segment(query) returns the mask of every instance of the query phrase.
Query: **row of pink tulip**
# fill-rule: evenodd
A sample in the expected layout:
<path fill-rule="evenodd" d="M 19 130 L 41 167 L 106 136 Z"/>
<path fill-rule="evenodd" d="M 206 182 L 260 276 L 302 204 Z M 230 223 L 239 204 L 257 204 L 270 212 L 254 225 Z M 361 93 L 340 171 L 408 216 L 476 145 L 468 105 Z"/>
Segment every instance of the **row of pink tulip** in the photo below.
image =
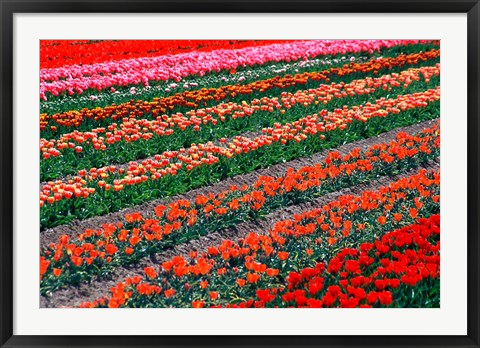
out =
<path fill-rule="evenodd" d="M 222 49 L 209 52 L 191 52 L 183 54 L 161 56 L 161 57 L 131 59 L 87 65 L 76 65 L 66 68 L 40 69 L 40 97 L 45 100 L 48 92 L 55 96 L 65 91 L 70 94 L 81 93 L 88 89 L 102 90 L 109 87 L 141 84 L 148 85 L 150 81 L 161 81 L 172 80 L 179 81 L 185 76 L 197 74 L 201 76 L 208 72 L 225 70 L 265 63 L 306 59 L 321 55 L 366 52 L 372 53 L 380 49 L 396 46 L 420 43 L 426 41 L 412 40 L 360 40 L 356 41 L 344 40 L 315 40 L 311 41 L 299 41 L 282 44 L 276 44 L 258 47 L 249 47 L 233 50 Z"/>

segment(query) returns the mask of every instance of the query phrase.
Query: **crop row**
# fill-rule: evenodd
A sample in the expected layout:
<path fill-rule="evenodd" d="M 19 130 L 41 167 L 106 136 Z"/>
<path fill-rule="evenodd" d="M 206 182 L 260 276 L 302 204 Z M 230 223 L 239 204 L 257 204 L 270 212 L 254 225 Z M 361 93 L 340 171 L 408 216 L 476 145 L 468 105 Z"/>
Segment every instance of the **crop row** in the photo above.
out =
<path fill-rule="evenodd" d="M 309 116 L 295 122 L 264 129 L 265 134 L 254 138 L 237 137 L 229 143 L 217 145 L 211 143 L 201 144 L 177 151 L 169 151 L 141 163 L 131 162 L 126 166 L 110 166 L 98 169 L 82 170 L 79 176 L 63 181 L 49 182 L 42 186 L 40 195 L 41 215 L 41 228 L 67 222 L 76 217 L 80 219 L 112 212 L 127 206 L 179 193 L 235 175 L 250 171 L 301 156 L 307 156 L 324 149 L 332 148 L 341 144 L 368 137 L 399 127 L 438 117 L 440 92 L 438 88 L 424 92 L 399 96 L 394 99 L 379 99 L 376 104 L 367 104 Z"/>
<path fill-rule="evenodd" d="M 65 68 L 40 69 L 40 99 L 47 99 L 47 95 L 51 94 L 55 96 L 64 92 L 71 94 L 80 94 L 89 89 L 95 89 L 100 90 L 114 86 L 122 86 L 141 83 L 148 85 L 150 81 L 165 81 L 169 80 L 180 81 L 182 77 L 197 74 L 201 76 L 208 72 L 230 69 L 235 69 L 239 66 L 251 66 L 268 62 L 276 62 L 306 59 L 320 55 L 346 53 L 363 51 L 372 52 L 381 48 L 419 43 L 421 41 L 397 40 L 358 40 L 354 41 L 338 40 L 333 41 L 316 40 L 312 41 L 300 41 L 256 47 L 247 47 L 235 50 L 216 50 L 209 52 L 192 52 L 181 54 L 147 58 L 141 58 L 87 65 L 78 65 Z"/>
<path fill-rule="evenodd" d="M 320 307 L 363 308 L 379 307 L 410 308 L 440 308 L 440 243 L 440 215 L 432 215 L 429 219 L 421 218 L 414 224 L 386 234 L 378 242 L 361 244 L 359 248 L 344 248 L 327 264 L 320 262 L 313 267 L 306 267 L 297 272 L 290 272 L 283 288 L 269 288 L 255 290 L 255 298 L 236 304 L 224 304 L 223 307 L 234 308 L 295 307 L 320 308 Z M 196 307 L 203 307 L 206 302 L 196 301 Z M 212 304 L 211 308 L 223 306 Z M 211 297 L 218 297 L 214 291 Z"/>
<path fill-rule="evenodd" d="M 415 67 L 419 65 L 431 65 L 438 61 L 440 50 L 432 50 L 427 52 L 383 58 L 362 63 L 356 63 L 352 62 L 346 66 L 319 71 L 306 72 L 293 75 L 278 76 L 241 85 L 225 85 L 218 88 L 204 88 L 192 91 L 188 91 L 161 98 L 153 98 L 153 101 L 145 101 L 139 100 L 135 102 L 130 98 L 128 102 L 118 105 L 113 105 L 102 108 L 71 110 L 51 115 L 47 114 L 40 114 L 40 130 L 56 133 L 59 126 L 66 127 L 74 127 L 79 130 L 84 130 L 109 125 L 98 121 L 110 120 L 110 123 L 125 117 L 142 117 L 149 116 L 153 118 L 176 109 L 186 108 L 186 111 L 203 106 L 212 106 L 223 100 L 241 103 L 246 96 L 252 99 L 265 97 L 266 92 L 276 94 L 298 90 L 303 85 L 305 89 L 318 87 L 318 82 L 324 81 L 328 82 L 347 83 L 359 78 L 363 78 L 370 73 L 377 75 L 399 72 L 406 66 Z M 84 122 L 90 122 L 86 128 L 80 128 Z M 51 133 L 45 133 L 45 137 Z"/>
<path fill-rule="evenodd" d="M 153 121 L 159 117 L 166 118 L 170 118 L 176 115 L 181 115 L 183 112 L 170 112 L 160 115 L 158 111 L 154 112 L 146 107 L 153 103 L 146 102 L 142 106 L 141 101 L 137 101 L 135 109 L 130 101 L 125 104 L 110 106 L 104 110 L 100 108 L 95 109 L 95 115 L 87 113 L 89 110 L 84 108 L 78 111 L 80 115 L 73 111 L 62 114 L 56 114 L 51 117 L 41 113 L 42 124 L 41 125 L 41 132 L 43 137 L 48 136 L 52 139 L 58 139 L 70 133 L 71 131 L 70 127 L 76 126 L 75 132 L 89 132 L 102 126 L 108 126 L 119 120 L 130 119 Z M 338 82 L 332 82 L 329 84 L 319 84 L 316 81 L 312 87 L 308 82 L 300 88 L 293 85 L 300 84 L 305 80 L 300 75 L 296 75 L 299 79 L 285 88 L 281 89 L 276 96 L 293 95 L 320 92 L 326 88 L 325 92 L 330 93 L 357 87 L 366 84 L 370 87 L 374 85 L 388 83 L 385 79 L 397 79 L 404 83 L 409 83 L 411 79 L 418 80 L 414 75 L 419 74 L 423 75 L 425 79 L 429 79 L 432 74 L 439 75 L 439 64 L 433 64 L 427 65 L 423 65 L 417 68 L 411 67 L 412 68 L 393 67 L 387 71 L 388 73 L 378 78 L 364 77 L 360 79 L 354 79 L 347 77 Z M 185 113 L 188 114 L 197 109 L 204 110 L 225 105 L 251 103 L 259 100 L 274 99 L 275 93 L 268 97 L 264 96 L 258 99 L 254 97 L 257 95 L 254 92 L 250 95 L 241 95 L 242 101 L 236 101 L 237 98 L 233 98 L 222 99 L 208 107 L 202 107 L 199 105 L 192 109 L 187 109 Z M 49 120 L 53 122 L 48 128 Z"/>
<path fill-rule="evenodd" d="M 199 52 L 211 51 L 217 49 L 236 49 L 248 46 L 260 46 L 288 42 L 284 40 L 168 40 L 131 40 L 105 41 L 101 40 L 92 42 L 87 40 L 41 40 L 40 45 L 40 69 L 57 68 L 80 64 L 84 65 L 135 58 L 157 56 L 190 52 L 194 51 Z"/>
<path fill-rule="evenodd" d="M 86 108 L 91 109 L 127 103 L 133 98 L 150 101 L 154 98 L 162 98 L 176 94 L 180 94 L 187 91 L 198 90 L 204 88 L 218 88 L 230 84 L 238 84 L 245 85 L 260 80 L 268 79 L 289 74 L 294 75 L 308 72 L 319 71 L 332 68 L 339 68 L 352 62 L 360 63 L 379 58 L 389 58 L 404 54 L 426 52 L 439 47 L 438 42 L 425 43 L 405 46 L 396 46 L 382 49 L 372 54 L 362 52 L 345 55 L 327 55 L 300 61 L 270 63 L 232 70 L 223 70 L 219 72 L 207 73 L 203 76 L 194 75 L 185 77 L 180 82 L 168 81 L 150 81 L 148 86 L 137 84 L 125 86 L 115 86 L 102 91 L 94 90 L 88 90 L 81 94 L 68 95 L 62 94 L 54 98 L 39 101 L 41 112 L 51 115 L 71 110 Z"/>
<path fill-rule="evenodd" d="M 439 209 L 439 173 L 423 171 L 416 175 L 402 179 L 376 191 L 365 191 L 359 196 L 343 196 L 321 208 L 299 214 L 292 220 L 279 221 L 266 235 L 251 233 L 237 243 L 227 239 L 219 247 L 211 246 L 206 253 L 191 252 L 188 258 L 177 256 L 155 268 L 145 268 L 145 276 L 129 278 L 111 289 L 112 296 L 89 303 L 83 303 L 80 307 L 201 307 L 230 306 L 252 307 L 295 306 L 328 307 L 384 306 L 391 305 L 402 307 L 415 305 L 411 301 L 421 301 L 418 306 L 438 306 L 439 242 Z M 412 289 L 422 294 L 411 299 Z"/>
<path fill-rule="evenodd" d="M 98 128 L 85 132 L 76 131 L 64 134 L 59 139 L 40 139 L 40 148 L 43 159 L 41 165 L 41 180 L 50 180 L 58 176 L 72 175 L 82 168 L 101 167 L 113 163 L 120 163 L 145 158 L 165 151 L 189 146 L 193 143 L 200 143 L 225 137 L 231 137 L 240 131 L 257 131 L 264 127 L 272 127 L 276 122 L 295 121 L 303 114 L 316 111 L 319 104 L 324 106 L 326 110 L 333 110 L 345 104 L 362 104 L 387 95 L 393 97 L 401 93 L 410 93 L 425 90 L 439 85 L 440 66 L 405 70 L 399 74 L 385 75 L 381 77 L 355 80 L 347 84 L 320 85 L 317 89 L 301 90 L 294 93 L 283 92 L 280 97 L 256 99 L 249 102 L 244 101 L 240 104 L 234 103 L 223 103 L 210 108 L 203 108 L 189 111 L 185 114 L 177 113 L 170 116 L 164 115 L 153 120 L 138 118 L 124 118 L 120 124 L 113 123 L 107 127 Z"/>
<path fill-rule="evenodd" d="M 162 251 L 166 248 L 209 233 L 231 227 L 237 223 L 260 217 L 282 207 L 311 200 L 320 195 L 354 185 L 368 182 L 384 175 L 390 175 L 414 168 L 438 157 L 440 140 L 438 126 L 434 126 L 415 135 L 403 133 L 398 134 L 396 140 L 387 144 L 375 145 L 364 151 L 356 148 L 344 156 L 332 151 L 323 162 L 313 166 L 304 167 L 298 171 L 290 170 L 282 177 L 261 176 L 251 187 L 236 188 L 216 194 L 200 195 L 193 201 L 181 200 L 172 202 L 167 206 L 161 205 L 154 208 L 155 216 L 144 216 L 140 213 L 127 214 L 123 223 L 107 224 L 96 230 L 87 230 L 70 243 L 68 236 L 61 236 L 57 244 L 51 244 L 42 254 L 42 262 L 51 263 L 51 267 L 45 270 L 41 285 L 42 291 L 47 292 L 69 283 L 75 283 L 88 279 L 92 276 L 106 274 L 113 271 L 115 266 L 133 263 L 150 254 Z M 64 276 L 58 277 L 60 271 Z"/>

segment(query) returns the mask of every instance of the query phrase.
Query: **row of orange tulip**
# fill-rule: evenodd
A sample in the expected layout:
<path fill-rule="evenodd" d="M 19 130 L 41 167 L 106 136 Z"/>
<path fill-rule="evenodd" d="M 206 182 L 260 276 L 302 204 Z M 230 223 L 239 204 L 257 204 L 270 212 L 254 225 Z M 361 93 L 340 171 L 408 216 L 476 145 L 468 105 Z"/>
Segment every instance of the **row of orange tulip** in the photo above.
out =
<path fill-rule="evenodd" d="M 439 172 L 428 172 L 424 170 L 418 174 L 401 179 L 375 191 L 365 191 L 359 196 L 343 196 L 320 208 L 298 214 L 291 220 L 280 221 L 266 234 L 251 233 L 239 242 L 225 240 L 218 246 L 212 246 L 204 253 L 191 252 L 188 257 L 176 256 L 154 268 L 145 268 L 145 276 L 128 278 L 111 289 L 111 296 L 79 305 L 83 307 L 143 307 L 266 306 L 309 306 L 314 303 L 318 306 L 343 306 L 359 305 L 366 297 L 348 293 L 349 286 L 357 288 L 372 284 L 379 291 L 394 289 L 399 286 L 394 279 L 400 279 L 403 284 L 413 286 L 427 278 L 438 278 L 439 272 L 438 245 L 427 243 L 426 238 L 439 233 L 438 215 L 428 220 L 419 220 L 418 224 L 429 226 L 430 231 L 419 227 L 412 227 L 390 234 L 386 234 L 400 227 L 414 223 L 419 217 L 439 213 Z M 335 289 L 324 289 L 321 280 L 316 284 L 303 282 L 312 278 L 305 274 L 315 275 L 315 269 L 320 275 L 327 271 L 330 284 L 343 286 L 336 293 L 347 292 L 347 297 L 342 296 L 329 299 L 325 290 L 330 293 Z M 411 263 L 399 265 L 406 258 L 402 253 L 393 251 L 395 246 L 399 248 L 407 246 L 406 257 L 413 259 L 413 251 L 422 246 L 433 252 L 424 254 L 431 259 L 417 259 L 423 267 L 410 267 Z M 391 295 L 374 293 L 366 304 L 376 304 L 389 305 Z M 372 256 L 382 258 L 375 260 L 382 264 L 362 278 L 353 279 L 362 276 L 358 271 L 373 263 Z M 305 288 L 311 291 L 309 298 L 317 300 L 311 303 L 302 299 L 307 296 L 305 292 L 294 293 Z M 392 258 L 383 261 L 392 249 Z M 319 264 L 319 260 L 329 264 L 327 268 Z M 411 230 L 419 232 L 415 234 L 404 233 Z M 430 272 L 424 273 L 425 268 Z"/>
<path fill-rule="evenodd" d="M 97 169 L 81 170 L 77 176 L 64 181 L 60 180 L 44 184 L 41 189 L 40 202 L 41 208 L 45 203 L 52 204 L 70 198 L 85 198 L 99 190 L 106 190 L 121 191 L 126 187 L 149 181 L 155 181 L 167 175 L 175 176 L 179 171 L 184 170 L 190 171 L 197 167 L 218 163 L 223 158 L 228 159 L 238 155 L 256 151 L 261 148 L 277 144 L 285 145 L 290 142 L 301 142 L 310 137 L 317 137 L 324 138 L 323 133 L 337 130 L 345 130 L 351 122 L 366 122 L 374 118 L 383 118 L 411 109 L 422 108 L 440 99 L 440 88 L 418 93 L 399 96 L 393 99 L 380 99 L 375 103 L 343 108 L 330 112 L 323 111 L 319 114 L 315 114 L 284 125 L 277 124 L 272 128 L 263 129 L 264 134 L 252 139 L 238 136 L 228 143 L 222 144 L 215 144 L 211 142 L 204 144 L 193 145 L 189 148 L 176 151 L 168 151 L 151 159 L 147 159 L 141 162 L 131 162 L 126 165 L 113 165 Z"/>
<path fill-rule="evenodd" d="M 157 136 L 168 136 L 174 133 L 191 129 L 197 131 L 204 127 L 222 125 L 226 120 L 248 117 L 265 117 L 264 113 L 284 113 L 296 105 L 307 107 L 322 104 L 326 105 L 333 99 L 338 99 L 360 95 L 371 94 L 378 90 L 389 92 L 395 87 L 407 88 L 412 82 L 423 79 L 427 84 L 432 76 L 440 76 L 440 65 L 431 66 L 407 69 L 401 72 L 375 77 L 368 77 L 347 83 L 340 83 L 322 84 L 317 88 L 305 90 L 299 90 L 294 93 L 283 92 L 277 97 L 265 97 L 249 101 L 223 103 L 205 108 L 194 109 L 184 113 L 178 112 L 169 116 L 165 114 L 153 119 L 124 117 L 119 124 L 113 123 L 107 127 L 102 127 L 83 132 L 77 130 L 62 134 L 59 138 L 48 139 L 40 138 L 40 150 L 44 159 L 60 156 L 64 152 L 82 152 L 86 148 L 104 152 L 110 145 L 120 142 L 128 143 L 153 139 L 158 141 Z"/>
<path fill-rule="evenodd" d="M 241 95 L 250 95 L 254 93 L 262 93 L 274 89 L 284 89 L 294 86 L 304 85 L 312 81 L 323 81 L 328 82 L 336 77 L 344 78 L 350 75 L 372 73 L 376 75 L 386 69 L 397 67 L 409 66 L 436 59 L 440 56 L 440 49 L 425 52 L 377 59 L 362 63 L 352 62 L 340 68 L 333 68 L 317 72 L 309 72 L 293 75 L 279 76 L 242 85 L 229 85 L 216 88 L 204 88 L 194 91 L 188 91 L 161 98 L 156 98 L 152 101 L 131 101 L 127 103 L 100 108 L 75 110 L 50 115 L 45 113 L 40 114 L 40 130 L 44 131 L 48 127 L 55 127 L 59 126 L 79 128 L 88 118 L 97 121 L 108 119 L 114 121 L 128 117 L 143 117 L 150 114 L 154 118 L 165 113 L 170 112 L 179 107 L 197 108 L 206 103 L 216 102 Z"/>
<path fill-rule="evenodd" d="M 391 142 L 372 146 L 366 151 L 356 149 L 343 156 L 336 152 L 331 152 L 323 162 L 311 167 L 304 167 L 297 171 L 290 170 L 282 177 L 261 176 L 254 184 L 240 188 L 235 187 L 216 195 L 212 193 L 207 195 L 199 196 L 194 201 L 182 200 L 175 201 L 167 205 L 159 205 L 154 210 L 155 216 L 145 216 L 141 212 L 126 214 L 124 222 L 105 224 L 99 229 L 89 229 L 77 236 L 72 242 L 67 235 L 60 237 L 58 243 L 49 245 L 42 255 L 42 262 L 52 263 L 52 267 L 45 269 L 41 276 L 48 276 L 42 283 L 43 288 L 57 287 L 71 279 L 79 278 L 78 274 L 84 274 L 103 269 L 111 264 L 119 265 L 131 262 L 149 253 L 161 251 L 165 246 L 230 226 L 236 222 L 248 219 L 252 212 L 265 213 L 285 205 L 295 197 L 295 201 L 311 199 L 317 191 L 326 192 L 342 188 L 342 182 L 346 181 L 352 184 L 359 180 L 364 182 L 394 170 L 400 170 L 415 167 L 417 163 L 435 159 L 438 155 L 440 142 L 438 124 L 415 135 L 399 133 L 396 140 Z M 67 273 L 61 279 L 57 278 L 64 269 Z"/>

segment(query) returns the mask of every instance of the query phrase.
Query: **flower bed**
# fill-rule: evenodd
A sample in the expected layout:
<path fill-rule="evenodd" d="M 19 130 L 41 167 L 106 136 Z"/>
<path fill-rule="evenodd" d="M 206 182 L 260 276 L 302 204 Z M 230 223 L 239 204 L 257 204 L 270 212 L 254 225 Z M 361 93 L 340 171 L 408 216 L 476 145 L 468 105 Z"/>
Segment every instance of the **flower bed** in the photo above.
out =
<path fill-rule="evenodd" d="M 174 257 L 156 269 L 146 268 L 144 277 L 130 278 L 112 288 L 110 298 L 83 304 L 79 306 L 135 307 L 148 305 L 162 307 L 238 306 L 243 307 L 287 306 L 328 307 L 332 306 L 355 307 L 361 305 L 391 305 L 393 301 L 392 291 L 405 284 L 396 293 L 395 303 L 401 308 L 404 295 L 408 299 L 408 287 L 426 287 L 422 280 L 434 280 L 439 277 L 439 216 L 431 213 L 438 212 L 438 173 L 428 174 L 424 172 L 409 179 L 403 179 L 377 192 L 364 192 L 361 197 L 342 197 L 323 208 L 301 214 L 295 220 L 279 221 L 268 235 L 251 234 L 239 244 L 224 240 L 219 248 L 213 247 L 204 255 L 192 253 L 187 260 L 181 257 Z M 430 219 L 421 219 L 414 224 L 419 214 L 429 214 Z M 402 225 L 407 227 L 391 232 L 387 232 Z M 406 200 L 406 195 L 411 195 L 418 199 Z M 318 259 L 330 260 L 327 265 Z"/>
<path fill-rule="evenodd" d="M 294 307 L 439 307 L 440 289 L 440 182 L 439 173 L 440 145 L 440 42 L 423 40 L 197 41 L 41 41 L 40 100 L 40 289 L 42 307 L 225 307 L 229 308 Z"/>

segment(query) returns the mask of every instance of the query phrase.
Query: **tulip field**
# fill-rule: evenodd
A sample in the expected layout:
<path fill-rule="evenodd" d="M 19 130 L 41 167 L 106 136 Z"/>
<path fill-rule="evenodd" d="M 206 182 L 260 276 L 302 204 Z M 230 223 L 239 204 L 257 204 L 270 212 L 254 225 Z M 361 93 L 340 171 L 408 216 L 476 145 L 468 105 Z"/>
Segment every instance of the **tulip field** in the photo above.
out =
<path fill-rule="evenodd" d="M 273 308 L 277 307 L 352 308 L 440 308 L 440 41 L 423 40 L 41 40 L 40 45 L 40 193 L 40 306 L 50 308 Z"/>

